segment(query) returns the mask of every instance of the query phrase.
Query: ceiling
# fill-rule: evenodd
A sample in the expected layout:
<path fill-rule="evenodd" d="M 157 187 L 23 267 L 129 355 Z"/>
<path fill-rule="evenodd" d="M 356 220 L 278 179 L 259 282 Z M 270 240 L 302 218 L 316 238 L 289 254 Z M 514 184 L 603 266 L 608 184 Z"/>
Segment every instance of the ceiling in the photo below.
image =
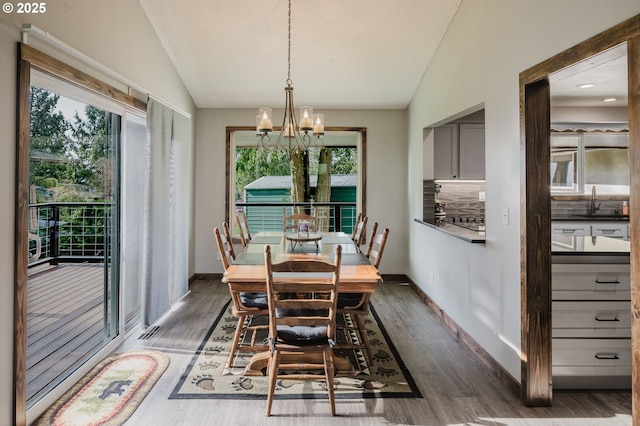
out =
<path fill-rule="evenodd" d="M 555 73 L 549 76 L 552 106 L 561 107 L 572 107 L 576 106 L 591 107 L 627 107 L 628 97 L 627 47 L 625 43 L 600 53 Z M 581 89 L 577 86 L 589 83 L 595 86 Z M 615 101 L 603 102 L 605 98 L 615 98 Z"/>
<path fill-rule="evenodd" d="M 291 16 L 291 75 L 295 107 L 308 105 L 318 108 L 405 109 L 462 0 L 322 0 L 317 2 L 293 0 Z M 287 39 L 288 13 L 286 0 L 138 0 L 196 104 L 200 108 L 283 108 L 287 76 Z"/>
<path fill-rule="evenodd" d="M 317 2 L 292 0 L 291 74 L 295 106 L 309 105 L 319 109 L 403 109 L 407 107 L 430 61 L 462 0 L 324 0 Z M 283 108 L 287 76 L 287 36 L 288 14 L 286 0 L 138 0 L 196 104 L 200 108 Z M 623 44 L 558 72 L 550 76 L 552 106 L 578 106 L 623 107 L 627 105 L 627 76 L 626 45 Z M 593 88 L 580 90 L 577 86 L 584 83 L 595 83 Z M 618 101 L 605 103 L 601 99 L 614 96 Z"/>

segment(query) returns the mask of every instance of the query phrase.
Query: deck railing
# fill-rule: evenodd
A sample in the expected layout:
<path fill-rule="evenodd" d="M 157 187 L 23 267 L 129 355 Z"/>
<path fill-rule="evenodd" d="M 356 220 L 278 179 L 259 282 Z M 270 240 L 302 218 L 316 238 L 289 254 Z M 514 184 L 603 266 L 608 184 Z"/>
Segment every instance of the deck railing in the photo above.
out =
<path fill-rule="evenodd" d="M 244 211 L 248 221 L 249 227 L 252 233 L 263 231 L 283 231 L 283 218 L 286 209 L 286 214 L 291 214 L 294 210 L 297 212 L 301 210 L 313 215 L 317 209 L 319 219 L 324 218 L 325 227 L 322 231 L 333 232 L 341 231 L 350 234 L 353 230 L 357 216 L 357 204 L 354 202 L 318 202 L 296 203 L 268 202 L 255 203 L 251 202 L 248 203 L 238 202 L 234 204 L 237 212 Z M 231 225 L 236 233 L 234 218 L 230 218 Z"/>
<path fill-rule="evenodd" d="M 35 265 L 48 262 L 53 264 L 61 262 L 99 262 L 104 260 L 105 254 L 104 250 L 105 238 L 109 231 L 111 210 L 111 205 L 105 203 L 85 202 L 63 202 L 59 203 L 41 203 L 29 205 L 30 214 L 29 223 L 29 265 Z"/>

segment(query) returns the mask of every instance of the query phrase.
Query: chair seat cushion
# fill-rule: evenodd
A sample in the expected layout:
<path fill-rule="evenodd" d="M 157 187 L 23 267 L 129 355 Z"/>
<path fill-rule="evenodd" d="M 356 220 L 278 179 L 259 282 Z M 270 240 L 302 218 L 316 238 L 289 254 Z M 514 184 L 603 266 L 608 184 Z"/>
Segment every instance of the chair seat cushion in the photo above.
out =
<path fill-rule="evenodd" d="M 267 294 L 265 293 L 256 293 L 244 292 L 240 294 L 240 298 L 243 305 L 247 307 L 251 307 L 261 309 L 267 309 L 268 305 Z"/>
<path fill-rule="evenodd" d="M 357 306 L 360 302 L 363 296 L 363 293 L 339 293 L 337 300 L 337 308 L 341 308 L 353 306 Z"/>
<path fill-rule="evenodd" d="M 323 326 L 277 326 L 278 340 L 282 341 L 282 342 L 296 345 L 315 344 L 325 343 L 328 341 L 327 336 L 327 327 Z"/>

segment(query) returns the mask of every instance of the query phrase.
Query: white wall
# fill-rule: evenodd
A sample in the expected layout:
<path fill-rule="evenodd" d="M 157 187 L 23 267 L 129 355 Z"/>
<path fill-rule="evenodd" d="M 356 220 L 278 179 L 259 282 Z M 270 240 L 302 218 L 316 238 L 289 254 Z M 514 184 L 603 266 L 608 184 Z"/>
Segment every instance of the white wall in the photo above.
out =
<path fill-rule="evenodd" d="M 520 380 L 520 235 L 519 220 L 520 184 L 519 73 L 524 70 L 596 34 L 640 13 L 640 3 L 636 0 L 616 0 L 615 5 L 597 0 L 542 0 L 533 2 L 504 0 L 463 1 L 436 54 L 425 73 L 409 108 L 409 162 L 408 171 L 409 219 L 422 216 L 422 176 L 430 170 L 423 170 L 423 129 L 477 105 L 484 104 L 486 125 L 486 207 L 487 241 L 484 246 L 466 243 L 414 222 L 409 222 L 410 276 L 449 315 L 493 356 L 515 379 Z M 508 226 L 502 223 L 502 208 L 509 208 L 510 220 Z"/>
<path fill-rule="evenodd" d="M 41 15 L 0 14 L 0 114 L 0 178 L 3 183 L 0 187 L 0 197 L 4 202 L 0 204 L 0 266 L 0 347 L 2 351 L 0 358 L 0 426 L 12 424 L 13 362 L 14 245 L 15 150 L 17 42 L 20 41 L 20 27 L 22 23 L 31 23 L 77 49 L 177 107 L 195 116 L 195 106 L 155 34 L 138 2 L 129 0 L 66 0 L 47 2 L 47 12 Z M 64 57 L 34 40 L 33 46 L 60 58 Z M 189 237 L 193 242 L 193 231 Z M 190 273 L 194 272 L 191 264 Z"/>
<path fill-rule="evenodd" d="M 324 110 L 326 126 L 367 127 L 367 174 L 366 178 L 368 230 L 374 221 L 391 230 L 380 269 L 383 274 L 404 274 L 407 269 L 407 216 L 406 169 L 407 161 L 406 138 L 406 110 Z M 195 269 L 197 273 L 222 273 L 221 262 L 217 259 L 213 231 L 214 227 L 220 227 L 225 218 L 225 131 L 227 126 L 253 126 L 255 121 L 256 109 L 200 109 L 197 114 L 196 143 L 196 230 Z M 274 110 L 274 117 L 282 117 L 282 110 Z"/>

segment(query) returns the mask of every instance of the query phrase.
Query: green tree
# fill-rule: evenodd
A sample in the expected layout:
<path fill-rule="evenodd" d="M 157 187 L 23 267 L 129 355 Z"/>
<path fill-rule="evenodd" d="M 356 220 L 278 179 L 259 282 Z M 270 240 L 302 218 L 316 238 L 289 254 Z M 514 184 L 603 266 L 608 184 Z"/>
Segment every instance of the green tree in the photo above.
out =
<path fill-rule="evenodd" d="M 108 192 L 110 187 L 109 162 L 107 138 L 107 118 L 112 114 L 87 104 L 84 111 L 87 118 L 82 119 L 76 111 L 71 127 L 71 136 L 68 145 L 68 149 L 77 160 L 73 172 L 72 182 L 86 186 L 89 190 L 103 193 Z"/>
<path fill-rule="evenodd" d="M 67 137 L 66 133 L 70 128 L 70 124 L 60 111 L 56 111 L 59 98 L 59 95 L 53 94 L 41 88 L 32 85 L 30 96 L 31 107 L 30 112 L 30 182 L 32 183 L 38 178 L 54 178 L 61 182 L 68 179 L 71 165 L 66 160 L 67 156 L 66 147 Z"/>
<path fill-rule="evenodd" d="M 236 199 L 242 196 L 244 186 L 263 176 L 282 176 L 289 175 L 290 171 L 290 165 L 287 154 L 282 150 L 271 150 L 250 147 L 246 148 L 237 148 L 235 162 L 236 168 L 235 193 Z"/>
<path fill-rule="evenodd" d="M 334 147 L 332 150 L 332 156 L 331 169 L 333 174 L 357 174 L 357 148 L 353 147 Z"/>

